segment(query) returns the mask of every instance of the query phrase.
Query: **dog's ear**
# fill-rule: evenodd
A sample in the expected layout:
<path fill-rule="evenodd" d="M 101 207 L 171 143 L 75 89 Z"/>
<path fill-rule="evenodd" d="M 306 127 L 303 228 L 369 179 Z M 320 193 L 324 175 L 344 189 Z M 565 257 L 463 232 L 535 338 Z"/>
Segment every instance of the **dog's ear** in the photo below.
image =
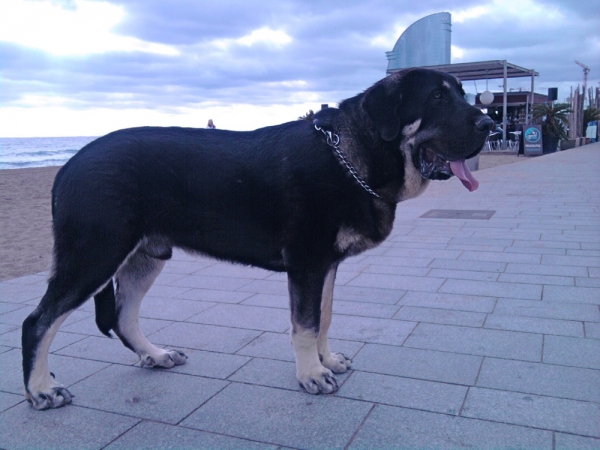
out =
<path fill-rule="evenodd" d="M 387 141 L 391 141 L 397 137 L 400 131 L 400 118 L 399 109 L 402 97 L 401 89 L 404 72 L 392 75 L 378 82 L 365 92 L 361 104 L 363 109 L 381 134 L 382 138 Z"/>

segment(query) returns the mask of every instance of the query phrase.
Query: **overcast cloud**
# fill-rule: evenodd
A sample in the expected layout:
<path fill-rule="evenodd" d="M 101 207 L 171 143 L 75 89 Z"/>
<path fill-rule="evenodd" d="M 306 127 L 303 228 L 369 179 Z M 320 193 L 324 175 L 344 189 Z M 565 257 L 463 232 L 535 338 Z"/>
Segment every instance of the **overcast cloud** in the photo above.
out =
<path fill-rule="evenodd" d="M 386 1 L 372 0 L 315 1 L 311 0 L 235 1 L 173 0 L 45 1 L 3 0 L 0 9 L 0 136 L 45 136 L 100 135 L 116 129 L 142 125 L 174 125 L 203 127 L 211 117 L 219 128 L 245 130 L 292 120 L 325 102 L 332 105 L 365 89 L 386 74 L 386 54 L 409 24 L 429 14 L 448 10 L 452 15 L 452 63 L 500 59 L 539 72 L 535 91 L 546 93 L 548 87 L 559 87 L 559 101 L 569 96 L 570 88 L 583 83 L 583 70 L 573 62 L 577 59 L 591 67 L 588 85 L 597 87 L 600 80 L 600 2 L 596 0 L 500 0 L 484 2 L 465 0 Z M 508 87 L 530 89 L 530 79 L 510 79 Z M 466 92 L 485 91 L 485 81 L 465 83 Z M 490 90 L 499 90 L 499 79 L 488 82 Z"/>

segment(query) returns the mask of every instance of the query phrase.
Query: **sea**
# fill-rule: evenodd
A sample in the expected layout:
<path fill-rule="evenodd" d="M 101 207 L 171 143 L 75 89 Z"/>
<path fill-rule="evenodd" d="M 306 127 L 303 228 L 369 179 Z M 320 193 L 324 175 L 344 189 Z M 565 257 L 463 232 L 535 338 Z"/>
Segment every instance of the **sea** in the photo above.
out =
<path fill-rule="evenodd" d="M 96 137 L 83 136 L 81 137 L 56 137 L 34 138 L 0 138 L 0 170 L 5 169 L 16 169 L 36 167 L 55 166 L 63 165 L 84 146 L 90 142 L 96 139 Z"/>

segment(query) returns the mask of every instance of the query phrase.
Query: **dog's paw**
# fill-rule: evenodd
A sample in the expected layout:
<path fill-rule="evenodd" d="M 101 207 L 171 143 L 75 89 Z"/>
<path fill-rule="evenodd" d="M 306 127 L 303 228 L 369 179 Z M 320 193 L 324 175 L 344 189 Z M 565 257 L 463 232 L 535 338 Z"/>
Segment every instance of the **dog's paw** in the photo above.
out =
<path fill-rule="evenodd" d="M 331 353 L 328 355 L 319 355 L 323 366 L 329 369 L 334 373 L 343 373 L 347 371 L 351 366 L 352 360 L 344 354 L 340 353 L 335 354 Z"/>
<path fill-rule="evenodd" d="M 184 353 L 176 350 L 167 350 L 155 355 L 151 355 L 147 353 L 140 354 L 140 366 L 144 368 L 151 368 L 155 367 L 166 368 L 170 368 L 179 365 L 185 364 L 187 357 Z"/>
<path fill-rule="evenodd" d="M 71 403 L 74 395 L 70 393 L 68 389 L 61 385 L 58 385 L 43 392 L 38 392 L 34 393 L 30 392 L 26 392 L 26 400 L 37 410 L 43 410 L 61 407 Z"/>
<path fill-rule="evenodd" d="M 315 373 L 303 377 L 299 375 L 298 379 L 300 387 L 310 394 L 317 394 L 321 393 L 328 394 L 336 392 L 339 388 L 338 382 L 330 370 L 323 367 Z"/>

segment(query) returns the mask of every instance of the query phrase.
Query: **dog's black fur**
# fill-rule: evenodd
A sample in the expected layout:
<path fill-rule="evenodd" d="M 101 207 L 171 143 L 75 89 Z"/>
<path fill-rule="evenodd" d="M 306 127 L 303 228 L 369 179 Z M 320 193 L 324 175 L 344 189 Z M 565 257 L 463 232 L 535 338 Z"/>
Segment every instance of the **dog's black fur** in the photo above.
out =
<path fill-rule="evenodd" d="M 66 315 L 94 295 L 98 328 L 107 335 L 113 329 L 127 347 L 139 354 L 143 365 L 168 367 L 186 362 L 183 353 L 158 349 L 147 342 L 136 325 L 139 304 L 174 247 L 230 261 L 288 273 L 293 339 L 299 382 L 309 393 L 334 392 L 338 386 L 331 372 L 343 372 L 350 366 L 349 358 L 329 353 L 326 336 L 331 316 L 331 297 L 337 265 L 347 257 L 379 244 L 390 234 L 397 202 L 421 193 L 430 179 L 446 179 L 452 175 L 448 162 L 475 156 L 481 149 L 493 122 L 464 100 L 461 85 L 453 76 L 416 68 L 385 78 L 363 93 L 316 114 L 315 124 L 340 136 L 340 149 L 360 176 L 381 198 L 368 193 L 347 171 L 326 141 L 326 136 L 304 119 L 248 132 L 178 128 L 145 127 L 116 131 L 85 146 L 58 172 L 52 192 L 54 263 L 47 290 L 38 307 L 23 323 L 23 365 L 26 396 L 36 409 L 59 407 L 71 401 L 71 394 L 48 374 L 47 355 L 50 342 Z"/>

